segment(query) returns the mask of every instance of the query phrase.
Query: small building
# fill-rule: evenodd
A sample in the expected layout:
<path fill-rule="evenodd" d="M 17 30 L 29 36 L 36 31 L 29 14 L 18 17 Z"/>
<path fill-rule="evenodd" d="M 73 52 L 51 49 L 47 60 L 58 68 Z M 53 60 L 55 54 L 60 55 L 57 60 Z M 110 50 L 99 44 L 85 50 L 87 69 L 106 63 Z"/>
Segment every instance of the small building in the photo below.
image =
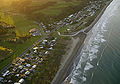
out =
<path fill-rule="evenodd" d="M 24 81 L 24 79 L 20 79 L 19 82 L 19 83 L 23 83 Z"/>
<path fill-rule="evenodd" d="M 49 40 L 44 40 L 43 39 L 42 44 L 46 44 L 48 41 Z"/>
<path fill-rule="evenodd" d="M 53 50 L 53 47 L 51 47 L 47 49 L 52 50 Z"/>
<path fill-rule="evenodd" d="M 19 69 L 22 69 L 24 67 L 21 65 L 20 64 Z"/>
<path fill-rule="evenodd" d="M 36 50 L 39 48 L 37 47 L 32 48 L 35 50 Z"/>
<path fill-rule="evenodd" d="M 31 72 L 27 71 L 26 70 L 25 75 L 29 75 L 30 73 Z"/>
<path fill-rule="evenodd" d="M 37 50 L 34 50 L 34 53 L 37 53 Z"/>
<path fill-rule="evenodd" d="M 40 36 L 41 34 L 39 29 L 35 28 L 34 28 L 30 30 L 29 29 L 29 33 L 33 36 Z"/>
<path fill-rule="evenodd" d="M 3 75 L 4 78 L 9 72 L 10 71 L 6 71 Z"/>
<path fill-rule="evenodd" d="M 19 75 L 21 74 L 16 74 L 17 77 L 21 76 Z"/>
<path fill-rule="evenodd" d="M 49 54 L 49 51 L 46 51 L 45 53 L 46 55 Z"/>
<path fill-rule="evenodd" d="M 38 31 L 38 29 L 34 28 L 32 29 L 31 30 L 30 28 L 29 33 L 33 33 Z"/>
<path fill-rule="evenodd" d="M 41 63 L 43 60 L 43 58 L 41 58 Z"/>
<path fill-rule="evenodd" d="M 28 67 L 32 66 L 30 64 L 26 64 L 27 68 Z"/>
<path fill-rule="evenodd" d="M 39 48 L 43 49 L 45 47 L 42 46 Z"/>
<path fill-rule="evenodd" d="M 22 84 L 20 83 L 13 83 L 16 84 Z"/>
<path fill-rule="evenodd" d="M 36 68 L 37 66 L 38 65 L 33 65 L 32 68 Z"/>

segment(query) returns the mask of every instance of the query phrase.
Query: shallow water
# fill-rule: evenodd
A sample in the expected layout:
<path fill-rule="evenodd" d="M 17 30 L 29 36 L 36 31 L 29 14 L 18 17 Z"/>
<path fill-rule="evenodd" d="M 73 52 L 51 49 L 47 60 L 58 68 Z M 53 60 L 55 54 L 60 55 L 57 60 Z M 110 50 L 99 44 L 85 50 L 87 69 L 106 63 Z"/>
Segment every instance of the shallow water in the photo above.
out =
<path fill-rule="evenodd" d="M 106 10 L 100 19 L 97 23 L 93 28 L 90 33 L 92 32 L 91 36 L 89 40 L 87 40 L 87 42 L 82 50 L 82 51 L 79 56 L 80 58 L 79 62 L 78 62 L 77 66 L 75 66 L 71 74 L 70 75 L 71 79 L 71 83 L 76 84 L 120 84 L 120 48 L 120 0 L 113 0 L 113 1 Z"/>

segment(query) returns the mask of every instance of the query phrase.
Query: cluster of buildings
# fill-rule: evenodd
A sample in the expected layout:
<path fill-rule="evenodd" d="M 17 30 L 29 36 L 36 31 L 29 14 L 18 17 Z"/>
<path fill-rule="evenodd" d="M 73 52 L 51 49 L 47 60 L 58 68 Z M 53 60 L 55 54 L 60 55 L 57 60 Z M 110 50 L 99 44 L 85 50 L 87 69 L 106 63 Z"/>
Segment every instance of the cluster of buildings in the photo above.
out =
<path fill-rule="evenodd" d="M 97 1 L 90 1 L 89 4 L 80 11 L 74 14 L 72 14 L 62 20 L 61 20 L 57 22 L 55 22 L 51 24 L 45 25 L 42 23 L 40 23 L 41 28 L 48 29 L 47 28 L 51 29 L 58 28 L 62 27 L 66 25 L 70 25 L 76 23 L 80 23 L 82 26 L 82 24 L 86 24 L 88 22 L 84 22 L 83 19 L 87 18 L 85 17 L 90 17 L 95 15 L 97 10 L 99 10 L 101 8 L 102 4 L 104 1 L 105 0 L 101 0 Z M 49 32 L 47 30 L 45 31 Z"/>
<path fill-rule="evenodd" d="M 29 32 L 32 36 L 40 36 L 41 34 L 40 30 L 36 28 L 32 28 L 34 29 L 30 29 Z"/>
<path fill-rule="evenodd" d="M 36 45 L 26 53 L 24 53 L 26 54 L 20 57 L 18 57 L 14 60 L 13 61 L 12 63 L 7 70 L 3 70 L 5 71 L 0 75 L 0 82 L 4 84 L 22 84 L 26 81 L 24 80 L 29 77 L 31 73 L 32 75 L 32 73 L 36 71 L 34 70 L 38 67 L 36 66 L 40 66 L 42 62 L 43 62 L 46 57 L 50 55 L 52 50 L 54 50 L 54 45 L 55 47 L 57 38 L 52 37 L 48 38 L 47 38 L 41 42 Z"/>

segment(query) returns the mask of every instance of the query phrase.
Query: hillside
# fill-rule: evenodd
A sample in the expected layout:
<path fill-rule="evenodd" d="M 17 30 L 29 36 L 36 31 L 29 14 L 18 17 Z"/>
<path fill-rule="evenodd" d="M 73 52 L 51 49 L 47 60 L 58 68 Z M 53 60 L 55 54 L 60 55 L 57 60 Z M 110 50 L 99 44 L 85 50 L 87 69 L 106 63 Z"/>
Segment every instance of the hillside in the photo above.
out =
<path fill-rule="evenodd" d="M 66 0 L 32 0 L 26 1 L 28 0 L 25 0 L 21 1 L 16 1 L 11 4 L 11 8 L 12 7 L 15 9 L 12 11 L 17 12 L 18 12 L 25 15 L 30 19 L 38 21 L 41 21 L 45 23 L 50 23 L 56 21 L 58 21 L 73 13 L 75 13 L 75 12 L 80 10 L 81 9 L 85 6 L 86 6 L 89 1 L 90 0 L 68 0 L 70 1 Z"/>

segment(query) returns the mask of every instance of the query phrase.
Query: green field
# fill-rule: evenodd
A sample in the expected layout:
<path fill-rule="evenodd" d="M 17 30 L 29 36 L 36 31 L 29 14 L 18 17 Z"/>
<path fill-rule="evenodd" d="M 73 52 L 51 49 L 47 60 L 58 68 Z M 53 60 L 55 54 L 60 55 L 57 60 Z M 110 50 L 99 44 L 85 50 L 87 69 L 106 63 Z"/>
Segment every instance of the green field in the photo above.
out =
<path fill-rule="evenodd" d="M 34 24 L 33 21 L 29 20 L 24 16 L 18 15 L 20 16 L 16 15 L 18 16 L 12 16 L 13 18 L 14 23 L 16 27 L 15 29 L 17 36 L 20 36 L 25 34 L 25 35 L 29 34 L 29 30 L 33 28 L 39 28 L 38 25 Z"/>
<path fill-rule="evenodd" d="M 14 51 L 12 55 L 7 58 L 3 61 L 0 62 L 0 70 L 2 68 L 11 62 L 10 60 L 11 60 L 17 57 L 18 56 L 20 56 L 24 51 L 35 43 L 35 40 L 36 42 L 39 38 L 40 40 L 40 36 L 36 36 L 38 37 L 33 37 L 29 39 L 22 44 L 17 44 L 6 42 L 1 42 L 0 45 L 8 48 L 13 50 Z M 1 56 L 3 57 L 3 55 L 0 55 Z M 4 65 L 3 66 L 3 64 L 4 64 Z"/>
<path fill-rule="evenodd" d="M 80 10 L 81 9 L 85 6 L 86 6 L 89 1 L 90 0 L 68 0 L 70 1 L 66 0 L 31 0 L 33 1 L 29 0 L 29 1 L 26 0 L 26 2 L 18 1 L 13 3 L 10 8 L 10 11 L 16 12 L 27 16 L 28 19 L 29 17 L 29 20 L 34 20 L 38 21 L 42 22 L 41 21 L 45 23 L 49 23 L 60 20 L 75 12 Z"/>
<path fill-rule="evenodd" d="M 0 46 L 2 46 L 6 48 L 12 49 L 14 52 L 12 54 L 8 54 L 8 57 L 7 54 L 3 57 L 3 56 L 1 53 L 0 56 L 1 58 L 4 58 L 2 62 L 0 59 L 0 69 L 1 69 L 12 61 L 12 59 L 13 59 L 21 54 L 28 48 L 34 44 L 34 42 L 41 38 L 41 36 L 31 37 L 25 41 L 21 43 L 13 43 L 6 41 L 3 40 L 7 39 L 11 39 L 17 37 L 17 38 L 26 36 L 27 34 L 29 37 L 29 30 L 33 28 L 38 28 L 40 29 L 38 25 L 33 23 L 33 21 L 27 19 L 25 16 L 21 15 L 12 15 L 11 13 L 11 15 L 1 13 L 0 16 L 4 16 L 4 18 L 0 19 L 0 21 L 7 22 L 5 23 L 11 24 L 12 22 L 12 25 L 15 25 L 15 28 L 11 30 L 8 31 L 11 33 L 8 33 L 4 35 L 0 36 L 0 39 L 2 39 L 0 42 Z M 16 35 L 17 36 L 12 35 L 11 32 L 13 31 L 15 31 Z M 7 15 L 7 17 L 5 16 Z M 7 31 L 9 30 L 5 30 Z M 42 30 L 41 31 L 42 33 Z M 2 54 L 2 51 L 1 52 Z"/>
<path fill-rule="evenodd" d="M 70 6 L 75 6 L 79 5 L 80 1 L 75 1 L 73 2 L 66 2 L 68 3 L 64 2 L 58 2 L 54 5 L 53 6 L 49 6 L 49 7 L 44 9 L 33 12 L 34 13 L 36 14 L 39 13 L 37 14 L 42 13 L 49 16 L 58 16 L 59 15 L 64 11 L 62 10 Z"/>

